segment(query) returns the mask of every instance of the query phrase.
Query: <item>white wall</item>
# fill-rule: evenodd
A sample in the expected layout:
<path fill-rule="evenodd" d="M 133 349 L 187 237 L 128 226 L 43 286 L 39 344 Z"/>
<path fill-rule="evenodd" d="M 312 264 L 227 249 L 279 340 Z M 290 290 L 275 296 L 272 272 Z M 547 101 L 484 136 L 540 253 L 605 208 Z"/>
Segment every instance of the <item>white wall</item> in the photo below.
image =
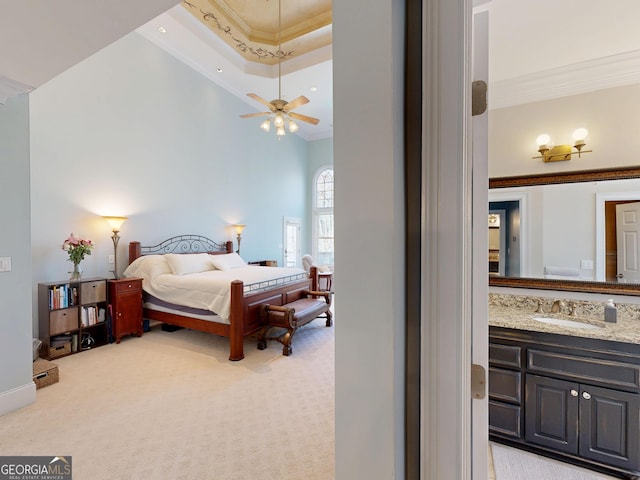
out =
<path fill-rule="evenodd" d="M 23 94 L 8 100 L 5 105 L 0 105 L 0 188 L 0 215 L 2 219 L 2 234 L 0 238 L 0 257 L 11 257 L 11 272 L 0 272 L 0 415 L 14 409 L 35 401 L 35 386 L 32 381 L 31 272 L 30 228 L 29 195 L 29 102 L 27 94 Z"/>
<path fill-rule="evenodd" d="M 336 331 L 336 480 L 404 478 L 404 379 L 403 375 L 404 337 L 404 262 L 403 146 L 402 137 L 404 6 L 402 1 L 374 0 L 351 0 L 333 2 L 334 59 L 334 168 L 336 176 L 336 263 L 339 274 L 335 283 L 337 320 Z"/>
<path fill-rule="evenodd" d="M 96 243 L 94 251 L 82 264 L 86 276 L 105 276 L 112 267 L 106 262 L 113 249 L 108 225 L 100 216 L 121 215 L 129 217 L 122 227 L 119 254 L 119 272 L 126 266 L 128 241 L 137 240 L 149 246 L 177 234 L 203 234 L 217 241 L 236 239 L 228 224 L 245 223 L 241 252 L 245 259 L 282 258 L 282 217 L 286 216 L 306 219 L 309 174 L 307 142 L 292 134 L 281 139 L 258 129 L 259 122 L 238 118 L 246 109 L 246 105 L 136 33 L 132 33 L 60 75 L 31 94 L 31 148 L 33 283 L 65 279 L 72 266 L 59 245 L 72 232 L 86 236 Z M 309 241 L 303 234 L 303 245 Z"/>
<path fill-rule="evenodd" d="M 489 176 L 494 177 L 603 168 L 614 166 L 634 166 L 638 164 L 637 153 L 640 148 L 640 138 L 637 134 L 637 120 L 640 115 L 640 84 L 631 86 L 612 88 L 589 93 L 494 110 L 489 112 Z M 586 148 L 594 151 L 569 161 L 544 163 L 541 159 L 530 158 L 538 155 L 536 141 L 537 135 L 548 132 L 556 144 L 573 144 L 572 133 L 578 127 L 586 127 L 589 131 Z"/>

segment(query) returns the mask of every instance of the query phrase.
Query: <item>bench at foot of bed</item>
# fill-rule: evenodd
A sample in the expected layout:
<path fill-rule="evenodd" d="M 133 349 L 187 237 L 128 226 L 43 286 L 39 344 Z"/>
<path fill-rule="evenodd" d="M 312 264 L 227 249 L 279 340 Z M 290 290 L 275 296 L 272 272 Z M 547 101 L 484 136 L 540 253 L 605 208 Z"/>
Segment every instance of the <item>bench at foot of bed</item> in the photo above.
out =
<path fill-rule="evenodd" d="M 320 316 L 325 315 L 327 328 L 332 326 L 331 293 L 324 291 L 306 291 L 303 298 L 281 306 L 267 304 L 262 306 L 261 313 L 261 320 L 264 325 L 257 335 L 257 347 L 261 350 L 266 348 L 268 339 L 275 339 L 283 344 L 283 355 L 288 356 L 292 353 L 291 344 L 297 329 L 307 324 Z M 285 333 L 278 336 L 268 337 L 268 332 L 275 328 L 286 329 Z"/>

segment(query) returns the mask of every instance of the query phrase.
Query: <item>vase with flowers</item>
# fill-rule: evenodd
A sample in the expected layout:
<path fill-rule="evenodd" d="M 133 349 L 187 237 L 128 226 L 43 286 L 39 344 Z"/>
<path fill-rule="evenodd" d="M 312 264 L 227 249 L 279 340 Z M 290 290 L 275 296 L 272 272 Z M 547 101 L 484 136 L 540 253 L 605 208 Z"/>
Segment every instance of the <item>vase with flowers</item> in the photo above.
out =
<path fill-rule="evenodd" d="M 74 268 L 70 278 L 72 280 L 79 280 L 81 276 L 80 262 L 84 259 L 85 255 L 91 255 L 91 251 L 94 246 L 91 240 L 85 239 L 84 237 L 75 235 L 72 232 L 69 237 L 63 241 L 62 249 L 68 253 L 69 259 L 73 264 Z"/>

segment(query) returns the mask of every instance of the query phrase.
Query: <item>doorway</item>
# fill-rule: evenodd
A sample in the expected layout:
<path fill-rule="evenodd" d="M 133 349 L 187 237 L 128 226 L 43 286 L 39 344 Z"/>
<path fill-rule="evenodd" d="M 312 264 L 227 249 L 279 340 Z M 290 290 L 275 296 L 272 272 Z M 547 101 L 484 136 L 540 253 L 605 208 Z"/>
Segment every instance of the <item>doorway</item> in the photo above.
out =
<path fill-rule="evenodd" d="M 283 267 L 295 267 L 301 265 L 301 243 L 300 239 L 301 235 L 302 222 L 300 218 L 284 217 L 283 222 L 283 236 L 284 240 L 283 257 Z"/>
<path fill-rule="evenodd" d="M 521 238 L 520 225 L 521 225 L 520 206 L 520 200 L 510 200 L 512 201 L 489 202 L 489 210 L 490 220 L 492 215 L 496 218 L 496 222 L 489 222 L 489 273 L 510 277 L 520 277 Z"/>

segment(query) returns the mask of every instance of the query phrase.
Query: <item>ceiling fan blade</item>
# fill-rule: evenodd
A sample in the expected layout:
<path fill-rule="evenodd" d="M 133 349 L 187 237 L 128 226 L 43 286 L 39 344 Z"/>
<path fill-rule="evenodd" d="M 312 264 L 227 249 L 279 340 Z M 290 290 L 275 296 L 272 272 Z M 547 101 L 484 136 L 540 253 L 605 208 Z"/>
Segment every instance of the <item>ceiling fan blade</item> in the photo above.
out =
<path fill-rule="evenodd" d="M 304 96 L 300 96 L 288 103 L 283 108 L 284 112 L 288 112 L 302 105 L 309 103 L 309 99 Z"/>
<path fill-rule="evenodd" d="M 258 95 L 253 93 L 248 93 L 247 96 L 248 96 L 268 107 L 271 111 L 274 111 L 274 108 L 272 104 L 264 99 Z"/>
<path fill-rule="evenodd" d="M 257 112 L 259 113 L 255 113 L 240 115 L 241 118 L 250 118 L 254 117 L 271 115 L 271 112 Z"/>
<path fill-rule="evenodd" d="M 302 121 L 316 125 L 319 123 L 319 120 L 315 118 L 300 114 L 293 112 L 289 112 L 288 115 L 293 118 Z"/>

